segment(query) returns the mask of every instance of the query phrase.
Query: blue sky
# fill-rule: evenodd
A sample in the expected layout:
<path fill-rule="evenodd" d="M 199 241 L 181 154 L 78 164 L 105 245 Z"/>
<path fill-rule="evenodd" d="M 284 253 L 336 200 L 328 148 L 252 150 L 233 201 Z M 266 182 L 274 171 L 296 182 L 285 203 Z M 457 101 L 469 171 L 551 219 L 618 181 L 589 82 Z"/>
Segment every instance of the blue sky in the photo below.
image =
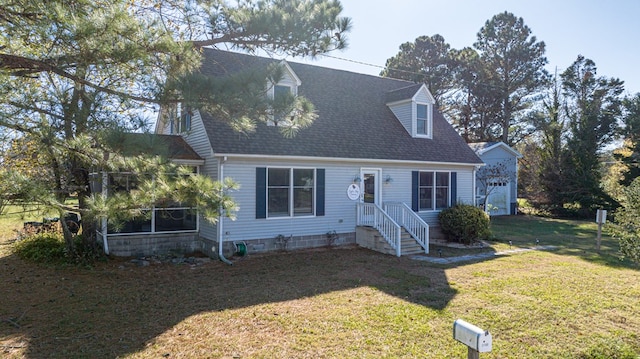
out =
<path fill-rule="evenodd" d="M 391 0 L 340 0 L 344 8 L 343 15 L 352 18 L 353 27 L 349 35 L 349 48 L 345 51 L 333 52 L 333 56 L 383 67 L 388 58 L 394 56 L 402 43 L 414 41 L 418 36 L 440 34 L 454 48 L 459 49 L 473 44 L 480 28 L 494 15 L 504 11 L 508 11 L 522 18 L 537 39 L 545 42 L 548 68 L 551 72 L 557 67 L 560 72 L 570 65 L 580 53 L 596 62 L 599 76 L 616 77 L 624 81 L 626 92 L 632 95 L 640 91 L 640 0 L 613 0 L 607 1 L 581 0 L 538 0 L 534 1 L 512 0 Z M 315 60 L 291 59 L 298 62 L 309 62 L 317 65 L 376 75 L 380 72 L 380 68 L 329 58 L 321 57 Z"/>

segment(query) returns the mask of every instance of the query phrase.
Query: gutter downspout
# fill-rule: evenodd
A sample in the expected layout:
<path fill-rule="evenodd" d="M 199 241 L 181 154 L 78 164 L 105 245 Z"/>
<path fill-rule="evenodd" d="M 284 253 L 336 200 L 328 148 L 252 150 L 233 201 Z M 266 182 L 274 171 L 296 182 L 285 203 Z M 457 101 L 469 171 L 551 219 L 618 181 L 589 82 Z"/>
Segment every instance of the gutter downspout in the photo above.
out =
<path fill-rule="evenodd" d="M 234 263 L 226 259 L 223 253 L 223 240 L 224 236 L 223 223 L 224 218 L 222 215 L 222 208 L 219 209 L 220 214 L 218 221 L 218 245 L 219 243 L 218 253 L 219 259 L 224 263 L 230 265 Z M 224 156 L 220 162 L 219 171 L 219 181 L 223 182 L 224 178 L 224 165 L 227 160 L 227 156 Z"/>
<path fill-rule="evenodd" d="M 474 207 L 477 207 L 477 191 L 476 184 L 477 186 L 476 179 L 477 172 L 480 166 L 476 165 L 477 166 L 474 166 L 472 178 L 472 196 L 473 202 L 472 202 Z"/>

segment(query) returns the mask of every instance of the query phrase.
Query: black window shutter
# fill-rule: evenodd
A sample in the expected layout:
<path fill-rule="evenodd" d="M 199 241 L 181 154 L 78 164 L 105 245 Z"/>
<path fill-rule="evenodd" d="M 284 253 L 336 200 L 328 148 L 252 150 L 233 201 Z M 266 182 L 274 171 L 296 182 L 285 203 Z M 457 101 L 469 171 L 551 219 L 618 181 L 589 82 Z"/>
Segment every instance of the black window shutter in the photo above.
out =
<path fill-rule="evenodd" d="M 451 196 L 450 200 L 451 206 L 455 206 L 457 203 L 457 172 L 451 172 L 450 175 Z"/>
<path fill-rule="evenodd" d="M 419 171 L 412 171 L 412 198 L 411 207 L 414 212 L 418 212 L 419 210 Z"/>
<path fill-rule="evenodd" d="M 316 172 L 316 212 L 316 216 L 325 216 L 325 169 L 317 169 Z"/>
<path fill-rule="evenodd" d="M 262 167 L 258 167 L 256 170 L 256 219 L 266 218 L 266 193 L 267 189 L 266 182 L 266 168 Z"/>

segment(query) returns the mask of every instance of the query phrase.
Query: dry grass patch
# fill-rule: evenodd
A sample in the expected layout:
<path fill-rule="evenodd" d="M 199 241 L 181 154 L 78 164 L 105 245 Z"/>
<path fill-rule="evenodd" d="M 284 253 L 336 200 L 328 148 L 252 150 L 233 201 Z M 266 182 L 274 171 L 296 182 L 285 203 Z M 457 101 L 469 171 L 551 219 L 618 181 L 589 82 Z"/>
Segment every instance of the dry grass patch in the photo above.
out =
<path fill-rule="evenodd" d="M 11 358 L 432 358 L 464 358 L 466 349 L 450 337 L 453 320 L 462 318 L 490 330 L 494 338 L 494 352 L 482 354 L 482 358 L 632 358 L 640 355 L 640 271 L 620 264 L 615 266 L 569 251 L 531 252 L 475 263 L 446 267 L 380 254 L 362 249 L 339 249 L 251 256 L 230 267 L 217 261 L 195 266 L 166 264 L 139 267 L 126 260 L 113 260 L 98 264 L 92 269 L 45 267 L 21 260 L 8 252 L 5 238 L 0 244 L 0 286 L 4 289 L 0 301 L 0 356 Z"/>

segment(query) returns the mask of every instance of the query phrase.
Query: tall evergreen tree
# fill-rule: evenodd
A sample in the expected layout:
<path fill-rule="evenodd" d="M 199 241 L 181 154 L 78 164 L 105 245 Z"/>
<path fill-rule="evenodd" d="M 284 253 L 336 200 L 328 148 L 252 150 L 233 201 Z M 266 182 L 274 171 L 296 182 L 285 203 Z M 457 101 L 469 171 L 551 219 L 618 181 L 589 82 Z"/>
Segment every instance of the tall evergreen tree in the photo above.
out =
<path fill-rule="evenodd" d="M 583 211 L 588 212 L 598 206 L 612 205 L 612 199 L 605 193 L 600 185 L 602 175 L 600 165 L 600 151 L 613 140 L 616 134 L 617 124 L 621 117 L 622 94 L 624 90 L 623 81 L 614 78 L 598 77 L 596 65 L 593 61 L 579 55 L 575 62 L 561 74 L 563 93 L 567 101 L 566 110 L 567 127 L 569 134 L 565 150 L 568 161 L 563 177 L 567 179 L 564 194 L 564 203 L 579 203 Z"/>
<path fill-rule="evenodd" d="M 400 51 L 393 57 L 387 59 L 384 70 L 379 74 L 382 76 L 408 80 L 418 83 L 425 83 L 437 102 L 441 104 L 442 97 L 454 88 L 454 78 L 453 74 L 455 70 L 451 55 L 451 50 L 450 46 L 441 35 L 437 34 L 432 36 L 421 36 L 416 38 L 414 42 L 407 42 L 400 45 Z"/>
<path fill-rule="evenodd" d="M 538 179 L 540 187 L 539 192 L 541 196 L 537 198 L 538 204 L 552 205 L 555 204 L 562 204 L 564 199 L 562 193 L 566 187 L 566 171 L 567 161 L 565 148 L 566 140 L 566 130 L 565 117 L 563 113 L 563 107 L 564 99 L 562 94 L 561 83 L 557 73 L 551 83 L 550 90 L 547 96 L 542 99 L 542 111 L 533 118 L 534 126 L 538 129 L 539 137 L 539 146 L 537 149 L 540 163 L 536 169 L 536 176 Z"/>
<path fill-rule="evenodd" d="M 500 110 L 495 92 L 486 85 L 489 74 L 479 55 L 474 49 L 467 47 L 461 50 L 452 50 L 452 59 L 454 70 L 454 78 L 456 90 L 452 92 L 443 100 L 449 109 L 448 113 L 454 126 L 467 142 L 491 142 L 499 140 L 501 127 L 494 122 Z"/>
<path fill-rule="evenodd" d="M 549 75 L 544 68 L 547 62 L 544 42 L 538 40 L 533 36 L 530 28 L 524 24 L 524 20 L 507 11 L 496 15 L 486 22 L 477 35 L 477 40 L 474 46 L 478 51 L 488 74 L 485 84 L 495 94 L 500 111 L 496 120 L 501 128 L 500 140 L 511 145 L 520 140 L 513 135 L 513 126 L 523 126 L 526 111 L 530 106 L 533 97 L 543 86 Z"/>
<path fill-rule="evenodd" d="M 624 146 L 626 151 L 618 153 L 614 156 L 616 160 L 620 161 L 625 165 L 626 169 L 619 183 L 624 186 L 629 186 L 634 179 L 640 176 L 640 93 L 634 96 L 624 99 L 623 103 L 624 107 L 623 127 L 620 132 L 624 139 Z"/>
<path fill-rule="evenodd" d="M 165 172 L 178 170 L 169 164 L 150 159 L 128 162 L 118 155 L 120 150 L 109 142 L 111 132 L 144 130 L 148 125 L 147 110 L 186 101 L 209 107 L 227 115 L 225 119 L 248 131 L 258 121 L 266 119 L 275 104 L 267 102 L 256 102 L 257 95 L 263 95 L 267 77 L 278 77 L 278 69 L 226 79 L 225 86 L 201 86 L 216 83 L 202 75 L 190 77 L 199 67 L 201 46 L 222 46 L 251 51 L 262 50 L 282 54 L 310 56 L 345 47 L 351 20 L 340 16 L 341 4 L 334 0 L 272 0 L 231 3 L 222 0 L 152 1 L 107 0 L 40 1 L 0 3 L 0 103 L 0 131 L 13 137 L 21 137 L 47 147 L 40 155 L 51 168 L 58 166 L 65 170 L 54 180 L 62 183 L 59 191 L 52 191 L 51 183 L 23 173 L 16 174 L 14 183 L 23 183 L 28 191 L 18 191 L 25 199 L 38 201 L 61 211 L 72 209 L 83 213 L 86 237 L 93 235 L 93 215 L 123 213 L 130 209 L 124 204 L 139 205 L 149 200 L 140 191 L 137 204 L 125 198 L 109 202 L 91 192 L 89 173 L 95 168 L 116 169 L 126 166 L 141 172 Z M 165 193 L 153 193 L 159 197 L 168 196 L 198 206 L 208 219 L 215 220 L 219 207 L 232 208 L 225 196 L 197 196 L 187 187 L 165 186 Z M 303 99 L 291 98 L 292 106 L 296 106 L 298 117 L 291 121 L 291 130 L 302 128 L 313 119 L 313 107 Z M 200 185 L 190 187 L 205 191 L 225 187 L 220 184 L 205 183 L 206 179 L 192 176 Z M 79 209 L 67 207 L 63 201 L 71 192 L 78 195 Z M 210 198 L 209 203 L 198 202 L 196 198 Z M 69 248 L 74 245 L 65 231 Z M 201 90 L 197 98 L 191 90 Z"/>

